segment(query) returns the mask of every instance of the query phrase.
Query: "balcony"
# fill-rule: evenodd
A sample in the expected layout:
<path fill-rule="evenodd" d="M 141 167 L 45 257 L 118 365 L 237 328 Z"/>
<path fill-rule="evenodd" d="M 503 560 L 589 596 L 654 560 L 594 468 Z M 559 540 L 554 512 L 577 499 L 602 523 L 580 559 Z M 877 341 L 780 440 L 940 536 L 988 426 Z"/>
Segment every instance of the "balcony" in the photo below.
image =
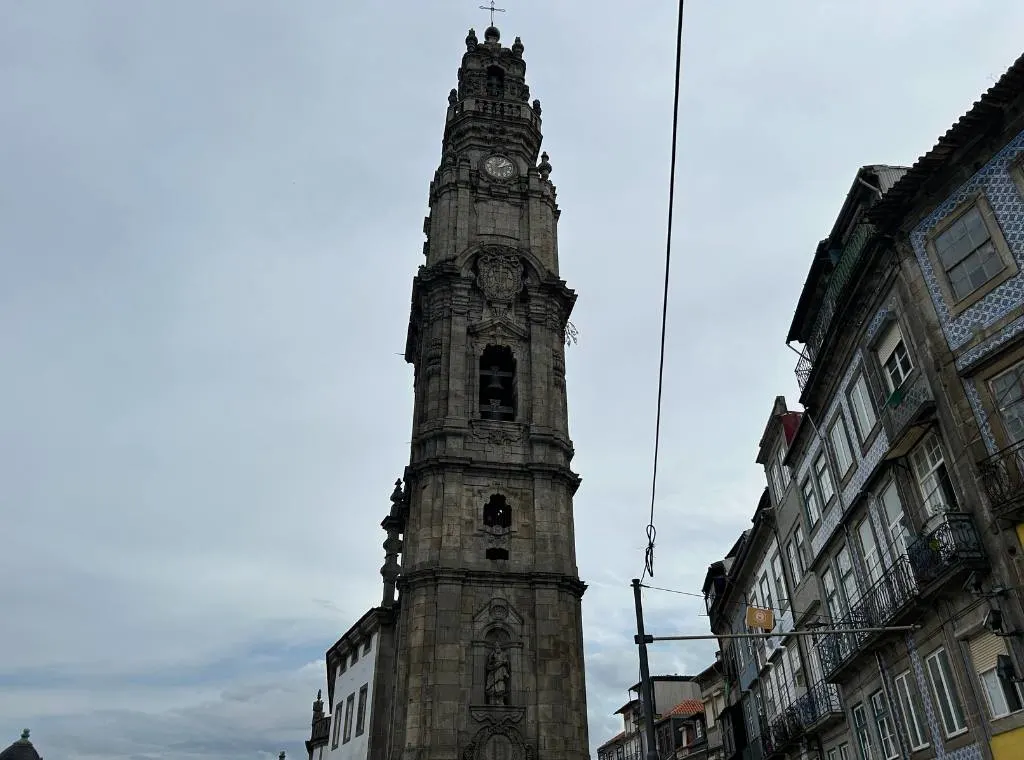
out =
<path fill-rule="evenodd" d="M 993 515 L 998 518 L 1017 518 L 1024 512 L 1024 441 L 1020 441 L 983 460 L 978 463 L 982 485 L 988 499 Z"/>
<path fill-rule="evenodd" d="M 933 393 L 923 373 L 917 369 L 916 374 L 888 397 L 882 407 L 881 413 L 882 423 L 889 442 L 889 450 L 886 459 L 894 459 L 904 456 L 923 436 L 925 429 L 922 423 L 929 420 L 935 406 Z"/>
<path fill-rule="evenodd" d="M 828 632 L 827 628 L 839 629 L 850 628 L 879 628 L 889 625 L 894 625 L 912 608 L 919 597 L 918 582 L 908 557 L 904 554 L 892 564 L 881 578 L 865 591 L 851 607 L 847 620 L 829 624 L 817 640 L 819 654 L 826 679 L 834 682 L 855 658 L 880 636 L 881 632 L 859 633 Z"/>
<path fill-rule="evenodd" d="M 331 721 L 331 716 L 326 716 L 321 718 L 317 718 L 312 721 L 312 727 L 311 736 L 309 741 L 312 746 L 319 746 L 327 743 L 329 738 Z"/>
<path fill-rule="evenodd" d="M 966 513 L 951 512 L 941 515 L 939 525 L 913 542 L 908 546 L 907 553 L 922 597 L 926 597 L 961 573 L 984 567 L 987 561 L 979 533 L 972 516 Z"/>
<path fill-rule="evenodd" d="M 781 712 L 769 725 L 770 738 L 767 743 L 763 740 L 761 744 L 767 758 L 771 754 L 782 755 L 807 734 L 821 730 L 836 721 L 844 719 L 838 686 L 822 681 L 815 685 Z"/>
<path fill-rule="evenodd" d="M 874 232 L 874 227 L 866 223 L 860 223 L 854 229 L 839 255 L 838 262 L 829 277 L 829 281 L 816 316 L 813 329 L 795 370 L 801 392 L 805 389 L 810 377 L 814 364 L 822 349 L 840 305 L 843 294 L 863 256 L 866 247 Z"/>

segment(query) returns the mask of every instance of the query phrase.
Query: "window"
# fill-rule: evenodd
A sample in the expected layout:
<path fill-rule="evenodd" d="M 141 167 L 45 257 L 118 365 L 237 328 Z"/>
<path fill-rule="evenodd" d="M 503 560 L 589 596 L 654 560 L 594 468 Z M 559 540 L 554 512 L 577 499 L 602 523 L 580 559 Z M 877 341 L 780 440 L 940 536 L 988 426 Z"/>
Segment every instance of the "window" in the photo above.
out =
<path fill-rule="evenodd" d="M 489 500 L 485 505 L 483 509 L 483 522 L 486 527 L 495 527 L 507 529 L 511 527 L 511 509 L 505 497 L 499 494 L 492 494 Z"/>
<path fill-rule="evenodd" d="M 831 500 L 834 495 L 835 491 L 825 454 L 822 451 L 815 460 L 814 465 L 815 472 L 821 492 L 823 505 L 827 505 Z"/>
<path fill-rule="evenodd" d="M 950 477 L 947 469 L 938 435 L 931 433 L 911 454 L 912 467 L 928 514 L 933 515 L 955 510 L 958 506 Z"/>
<path fill-rule="evenodd" d="M 509 560 L 509 553 L 508 549 L 501 547 L 488 547 L 485 551 L 485 558 L 492 561 L 499 560 Z"/>
<path fill-rule="evenodd" d="M 789 605 L 789 601 L 787 597 L 785 582 L 781 558 L 777 551 L 772 557 L 771 562 L 770 561 L 774 581 L 776 598 L 780 612 L 785 612 Z"/>
<path fill-rule="evenodd" d="M 811 480 L 807 479 L 803 484 L 801 489 L 804 501 L 804 504 L 810 525 L 813 526 L 820 520 L 820 511 L 814 486 Z"/>
<path fill-rule="evenodd" d="M 822 582 L 824 591 L 826 606 L 830 617 L 833 622 L 842 620 L 844 618 L 842 605 L 832 568 L 826 568 L 822 574 Z"/>
<path fill-rule="evenodd" d="M 773 492 L 777 503 L 782 501 L 784 490 L 780 471 L 778 463 L 772 463 L 769 470 L 769 474 Z"/>
<path fill-rule="evenodd" d="M 836 565 L 838 572 L 840 584 L 842 585 L 846 599 L 847 605 L 853 605 L 860 596 L 852 561 L 851 553 L 848 545 L 844 544 L 836 556 Z"/>
<path fill-rule="evenodd" d="M 877 418 L 869 393 L 865 376 L 862 372 L 853 384 L 849 396 L 849 400 L 860 442 L 864 442 L 876 424 Z"/>
<path fill-rule="evenodd" d="M 360 689 L 358 695 L 358 701 L 356 722 L 355 735 L 359 736 L 363 734 L 365 729 L 366 712 L 368 692 L 368 684 L 364 684 Z"/>
<path fill-rule="evenodd" d="M 871 695 L 870 700 L 879 738 L 883 760 L 895 760 L 899 755 L 898 743 L 895 736 L 892 724 L 889 718 L 888 709 L 883 691 L 879 690 Z"/>
<path fill-rule="evenodd" d="M 342 744 L 346 743 L 351 740 L 352 732 L 352 723 L 355 694 L 353 693 L 348 696 L 346 700 L 345 711 L 343 735 Z"/>
<path fill-rule="evenodd" d="M 903 724 L 906 728 L 911 750 L 916 751 L 928 746 L 927 736 L 923 720 L 923 710 L 920 704 L 920 699 L 909 671 L 905 671 L 894 679 L 895 689 Z"/>
<path fill-rule="evenodd" d="M 849 749 L 848 743 L 843 743 L 838 747 L 839 753 L 839 760 L 850 760 Z"/>
<path fill-rule="evenodd" d="M 1020 685 L 1010 680 L 1000 673 L 998 666 L 998 657 L 1007 655 L 1006 645 L 1000 637 L 987 631 L 970 641 L 971 659 L 984 689 L 991 717 L 995 719 L 1021 711 L 1024 707 Z"/>
<path fill-rule="evenodd" d="M 998 375 L 990 381 L 990 388 L 1005 431 L 1011 444 L 1024 440 L 1024 361 Z"/>
<path fill-rule="evenodd" d="M 783 486 L 788 486 L 791 479 L 789 468 L 784 463 L 786 455 L 786 450 L 784 446 L 779 448 L 777 455 L 777 459 L 782 478 Z"/>
<path fill-rule="evenodd" d="M 355 666 L 359 659 L 359 655 L 358 644 L 353 649 L 351 659 L 351 666 Z"/>
<path fill-rule="evenodd" d="M 955 301 L 960 301 L 1001 273 L 1007 267 L 998 252 L 978 205 L 974 205 L 959 217 L 934 239 L 934 253 L 945 275 Z"/>
<path fill-rule="evenodd" d="M 881 578 L 882 573 L 881 560 L 878 546 L 874 534 L 870 518 L 866 518 L 857 526 L 857 533 L 859 537 L 865 566 L 869 579 L 873 584 Z"/>
<path fill-rule="evenodd" d="M 370 653 L 372 647 L 373 637 L 372 633 L 364 642 L 362 652 L 364 656 Z"/>
<path fill-rule="evenodd" d="M 879 362 L 883 369 L 883 375 L 890 394 L 901 387 L 913 368 L 904 340 L 897 322 L 892 322 L 877 345 L 876 352 Z"/>
<path fill-rule="evenodd" d="M 857 741 L 860 754 L 860 760 L 876 760 L 873 748 L 865 710 L 863 703 L 859 703 L 852 708 L 852 713 L 855 737 Z"/>
<path fill-rule="evenodd" d="M 801 581 L 804 574 L 804 567 L 800 556 L 797 551 L 795 539 L 791 539 L 786 545 L 787 558 L 790 566 L 793 577 L 794 585 L 798 585 Z"/>
<path fill-rule="evenodd" d="M 502 97 L 504 90 L 504 71 L 500 68 L 496 66 L 487 67 L 486 92 L 489 97 Z"/>
<path fill-rule="evenodd" d="M 850 469 L 853 463 L 853 458 L 850 448 L 844 421 L 842 417 L 838 417 L 829 430 L 829 435 L 836 458 L 837 468 L 840 477 L 842 478 Z"/>
<path fill-rule="evenodd" d="M 347 654 L 340 662 L 338 672 L 338 676 L 346 672 L 348 664 L 348 659 Z"/>
<path fill-rule="evenodd" d="M 481 418 L 502 421 L 514 421 L 516 413 L 516 404 L 515 381 L 516 363 L 511 350 L 505 346 L 488 345 L 480 357 L 480 390 L 479 401 Z"/>
<path fill-rule="evenodd" d="M 762 600 L 762 606 L 767 609 L 775 610 L 776 609 L 773 603 L 773 597 L 770 580 L 767 573 L 764 573 L 761 578 L 759 584 L 760 595 Z"/>
<path fill-rule="evenodd" d="M 789 664 L 789 668 L 795 679 L 795 674 L 802 671 L 802 669 L 799 654 L 799 646 L 795 643 L 786 648 L 786 658 Z"/>
<path fill-rule="evenodd" d="M 952 672 L 947 654 L 944 648 L 940 648 L 926 658 L 926 668 L 933 695 L 938 706 L 944 731 L 947 738 L 957 735 L 966 731 L 966 726 L 963 709 Z"/>
<path fill-rule="evenodd" d="M 905 524 L 905 517 L 895 481 L 891 481 L 883 492 L 880 499 L 883 507 L 888 534 L 889 549 L 892 561 L 906 554 L 909 532 Z"/>
<path fill-rule="evenodd" d="M 343 715 L 339 704 L 334 711 L 333 720 L 332 749 L 337 748 L 339 744 L 340 733 Z"/>

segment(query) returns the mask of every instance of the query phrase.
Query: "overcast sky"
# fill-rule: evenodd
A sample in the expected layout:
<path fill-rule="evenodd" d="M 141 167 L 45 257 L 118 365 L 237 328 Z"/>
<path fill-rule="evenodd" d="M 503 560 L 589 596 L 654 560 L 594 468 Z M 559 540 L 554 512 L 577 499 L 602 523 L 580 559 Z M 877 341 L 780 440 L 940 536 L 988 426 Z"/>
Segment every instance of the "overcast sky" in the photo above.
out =
<path fill-rule="evenodd" d="M 428 183 L 439 161 L 443 120 L 469 26 L 488 26 L 480 1 L 164 0 L 4 2 L 0 39 L 0 468 L 4 547 L 0 555 L 0 749 L 28 725 L 43 757 L 201 759 L 303 757 L 312 699 L 324 682 L 323 652 L 379 597 L 383 517 L 393 482 L 408 461 L 412 371 L 402 360 L 412 278 L 420 262 Z M 678 188 L 654 584 L 697 593 L 707 568 L 748 524 L 764 482 L 753 458 L 774 397 L 783 393 L 795 406 L 795 358 L 782 342 L 815 245 L 827 232 L 859 165 L 911 163 L 1019 56 L 1024 7 L 1018 0 L 690 0 L 686 15 Z M 570 423 L 583 484 L 576 497 L 578 556 L 583 580 L 591 740 L 594 748 L 618 729 L 614 712 L 638 674 L 629 579 L 640 573 L 650 485 L 674 57 L 674 2 L 505 0 L 499 22 L 505 42 L 522 36 L 532 94 L 543 102 L 545 142 L 559 194 L 561 274 L 580 295 L 573 317 L 581 336 L 567 356 Z M 701 599 L 649 590 L 645 598 L 649 630 L 661 634 L 707 631 Z M 654 673 L 696 673 L 713 661 L 713 644 L 655 646 Z"/>

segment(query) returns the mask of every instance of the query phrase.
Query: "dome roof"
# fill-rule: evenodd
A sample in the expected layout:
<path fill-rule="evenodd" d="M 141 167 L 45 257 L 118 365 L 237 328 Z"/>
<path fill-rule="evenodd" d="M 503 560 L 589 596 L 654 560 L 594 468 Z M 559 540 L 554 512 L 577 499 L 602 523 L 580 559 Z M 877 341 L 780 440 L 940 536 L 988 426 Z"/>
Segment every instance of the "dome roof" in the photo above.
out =
<path fill-rule="evenodd" d="M 41 760 L 40 756 L 32 744 L 29 740 L 29 729 L 24 729 L 20 739 L 16 741 L 0 753 L 0 760 Z"/>

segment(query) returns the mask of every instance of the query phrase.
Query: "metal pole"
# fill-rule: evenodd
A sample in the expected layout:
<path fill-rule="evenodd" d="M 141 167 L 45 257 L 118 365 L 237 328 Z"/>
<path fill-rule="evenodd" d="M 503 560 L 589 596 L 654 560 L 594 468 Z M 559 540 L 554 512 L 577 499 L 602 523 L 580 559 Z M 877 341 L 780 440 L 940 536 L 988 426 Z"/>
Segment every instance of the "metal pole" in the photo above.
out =
<path fill-rule="evenodd" d="M 656 745 L 653 708 L 654 708 L 653 690 L 650 678 L 647 645 L 653 641 L 652 637 L 645 635 L 641 596 L 640 579 L 632 579 L 637 625 L 637 634 L 634 641 L 638 645 L 641 683 L 640 683 L 642 699 L 644 707 L 644 725 L 647 745 L 646 760 L 660 760 Z"/>
<path fill-rule="evenodd" d="M 651 643 L 659 641 L 677 641 L 723 639 L 770 638 L 780 638 L 790 636 L 867 633 L 902 632 L 921 629 L 921 625 L 902 625 L 896 626 L 861 628 L 848 628 L 812 630 L 793 630 L 784 632 L 696 635 L 664 636 L 646 636 L 646 643 Z"/>

